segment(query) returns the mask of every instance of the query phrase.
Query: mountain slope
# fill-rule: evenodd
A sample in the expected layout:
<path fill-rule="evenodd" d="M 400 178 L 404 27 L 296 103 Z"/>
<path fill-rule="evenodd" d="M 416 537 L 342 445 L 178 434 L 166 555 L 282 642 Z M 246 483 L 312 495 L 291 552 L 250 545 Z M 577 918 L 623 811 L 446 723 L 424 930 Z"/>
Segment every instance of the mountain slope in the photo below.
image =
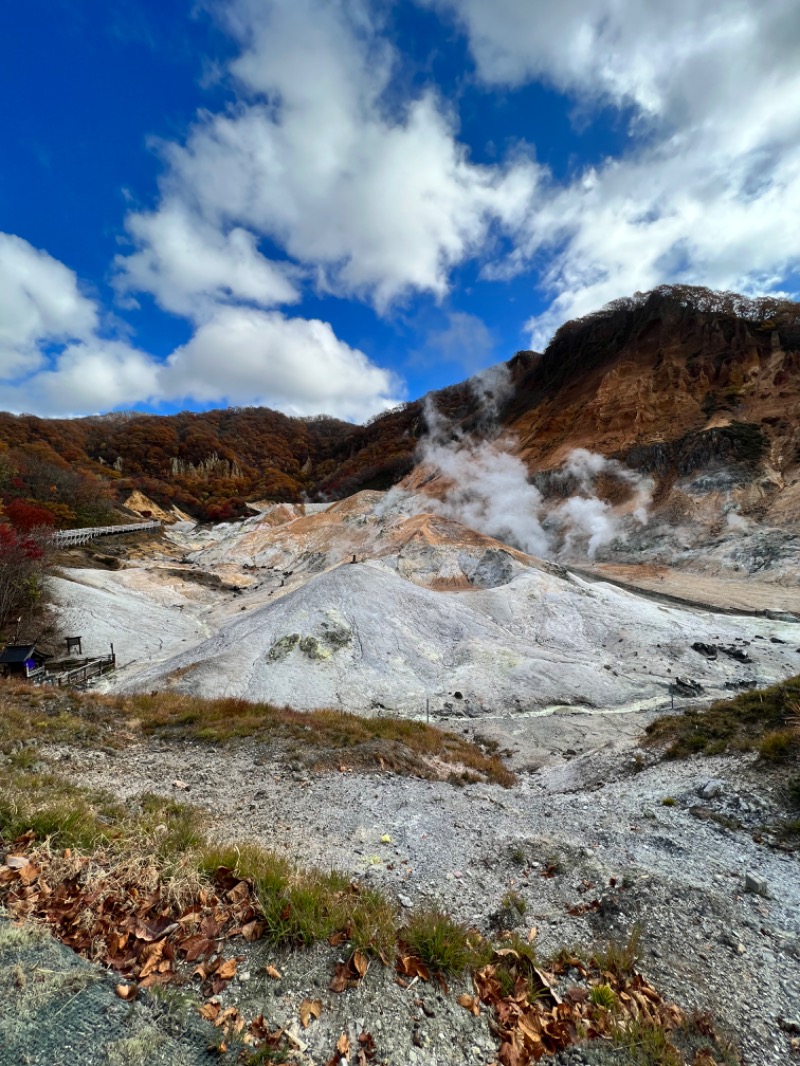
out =
<path fill-rule="evenodd" d="M 575 447 L 612 457 L 655 480 L 655 502 L 688 508 L 680 482 L 709 474 L 743 514 L 785 525 L 800 522 L 800 305 L 772 300 L 753 301 L 700 289 L 665 287 L 612 305 L 560 328 L 543 355 L 522 351 L 503 366 L 507 384 L 487 406 L 485 383 L 464 382 L 382 415 L 365 426 L 352 426 L 330 418 L 294 419 L 266 409 L 237 409 L 166 416 L 127 414 L 75 420 L 51 420 L 0 414 L 0 497 L 36 500 L 59 514 L 47 496 L 53 471 L 68 466 L 106 481 L 119 503 L 137 489 L 162 506 L 176 505 L 200 520 L 225 520 L 247 514 L 246 501 L 343 498 L 363 489 L 387 489 L 414 469 L 420 440 L 428 433 L 431 404 L 458 432 L 485 436 L 503 428 L 519 441 L 516 449 L 533 473 L 556 469 Z"/>

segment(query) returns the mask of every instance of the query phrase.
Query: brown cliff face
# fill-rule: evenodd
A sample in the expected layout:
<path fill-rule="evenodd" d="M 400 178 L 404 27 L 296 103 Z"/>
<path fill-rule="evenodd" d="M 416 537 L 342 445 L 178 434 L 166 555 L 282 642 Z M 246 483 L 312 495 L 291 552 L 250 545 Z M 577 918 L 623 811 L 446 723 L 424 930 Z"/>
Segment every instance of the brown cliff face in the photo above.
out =
<path fill-rule="evenodd" d="M 742 510 L 783 523 L 800 521 L 800 305 L 770 301 L 752 301 L 697 289 L 665 288 L 615 305 L 561 328 L 542 357 L 529 360 L 517 381 L 515 394 L 506 414 L 508 428 L 519 439 L 519 454 L 533 471 L 557 468 L 573 448 L 585 448 L 617 459 L 657 480 L 656 502 L 677 504 L 682 480 L 708 473 L 724 474 Z"/>

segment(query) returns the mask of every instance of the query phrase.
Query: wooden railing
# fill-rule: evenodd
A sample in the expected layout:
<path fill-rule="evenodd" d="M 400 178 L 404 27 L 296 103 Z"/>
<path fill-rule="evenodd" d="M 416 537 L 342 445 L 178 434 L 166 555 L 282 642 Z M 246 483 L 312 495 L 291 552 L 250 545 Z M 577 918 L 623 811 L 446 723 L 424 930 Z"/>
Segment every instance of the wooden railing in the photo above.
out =
<path fill-rule="evenodd" d="M 50 673 L 46 668 L 42 668 L 29 675 L 29 679 L 36 684 L 59 686 L 77 686 L 83 684 L 89 680 L 109 672 L 116 668 L 116 659 L 114 653 L 108 656 L 97 658 L 88 659 L 79 665 L 68 670 L 58 673 Z"/>
<path fill-rule="evenodd" d="M 162 522 L 154 520 L 140 523 L 110 526 L 103 526 L 59 531 L 52 533 L 52 540 L 57 547 L 65 547 L 83 544 L 97 537 L 111 535 L 118 535 L 127 533 L 159 530 Z"/>

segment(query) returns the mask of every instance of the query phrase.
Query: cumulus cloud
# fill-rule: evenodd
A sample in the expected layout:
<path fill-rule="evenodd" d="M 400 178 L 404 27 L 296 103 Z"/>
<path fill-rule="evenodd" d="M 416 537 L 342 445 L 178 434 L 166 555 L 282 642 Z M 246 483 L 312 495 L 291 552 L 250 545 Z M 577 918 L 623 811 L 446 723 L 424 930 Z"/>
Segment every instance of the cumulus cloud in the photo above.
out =
<path fill-rule="evenodd" d="M 122 342 L 94 337 L 86 342 L 70 344 L 21 383 L 3 384 L 0 380 L 0 402 L 6 410 L 34 412 L 44 416 L 66 416 L 106 412 L 117 407 L 128 407 L 138 403 L 153 403 L 161 399 L 159 383 L 160 365 L 148 355 Z"/>
<path fill-rule="evenodd" d="M 629 142 L 622 154 L 583 171 L 566 185 L 549 184 L 521 229 L 513 255 L 487 272 L 498 279 L 546 262 L 538 281 L 554 300 L 547 313 L 529 322 L 533 345 L 540 348 L 563 319 L 584 314 L 614 298 L 675 280 L 752 293 L 781 288 L 800 261 L 796 235 L 800 228 L 800 24 L 795 0 L 767 0 L 757 6 L 736 0 L 703 5 L 687 0 L 665 5 L 657 0 L 602 0 L 589 7 L 581 0 L 566 0 L 556 5 L 537 0 L 425 0 L 428 4 L 453 13 L 466 29 L 480 77 L 491 86 L 516 86 L 540 80 L 573 97 L 584 118 L 597 108 L 611 105 L 630 118 Z"/>
<path fill-rule="evenodd" d="M 465 146 L 457 141 L 454 117 L 432 88 L 400 103 L 390 101 L 391 80 L 397 57 L 381 34 L 374 7 L 342 0 L 234 0 L 222 10 L 242 50 L 230 69 L 239 88 L 239 103 L 224 113 L 202 115 L 184 143 L 163 146 L 167 169 L 162 183 L 166 203 L 189 205 L 208 233 L 248 232 L 275 241 L 295 263 L 313 271 L 320 289 L 371 299 L 382 311 L 396 298 L 413 291 L 446 294 L 450 268 L 481 250 L 494 226 L 512 232 L 524 217 L 538 176 L 538 168 L 524 159 L 502 167 L 472 165 Z M 118 264 L 128 275 L 127 288 L 143 285 L 176 308 L 174 272 L 149 265 L 157 261 L 170 218 L 162 212 L 130 216 L 129 229 L 141 247 L 136 257 Z"/>
<path fill-rule="evenodd" d="M 339 339 L 326 322 L 287 317 L 281 307 L 299 301 L 303 284 L 314 283 L 319 291 L 368 299 L 381 311 L 409 292 L 447 293 L 451 267 L 482 250 L 497 228 L 511 234 L 523 220 L 540 171 L 527 159 L 490 167 L 473 165 L 458 138 L 454 115 L 430 87 L 401 102 L 391 95 L 398 57 L 383 33 L 376 5 L 353 0 L 233 0 L 215 8 L 240 49 L 229 70 L 237 93 L 236 102 L 223 112 L 201 114 L 184 141 L 160 145 L 165 166 L 160 201 L 152 211 L 132 211 L 125 223 L 134 250 L 115 259 L 115 287 L 126 301 L 148 292 L 162 308 L 190 319 L 197 328 L 191 340 L 171 356 L 158 376 L 158 396 L 213 402 L 264 402 L 295 414 L 325 411 L 358 420 L 396 402 L 403 393 L 397 378 Z M 438 343 L 446 357 L 460 353 L 474 368 L 487 353 L 492 340 L 480 320 L 456 311 Z M 261 253 L 264 240 L 285 255 L 279 262 Z"/>
<path fill-rule="evenodd" d="M 116 258 L 117 275 L 114 282 L 121 293 L 146 292 L 152 294 L 163 309 L 194 319 L 203 319 L 207 314 L 209 305 L 240 300 L 266 307 L 297 302 L 300 297 L 292 278 L 292 269 L 272 263 L 258 252 L 256 235 L 238 226 L 225 232 L 210 225 L 175 198 L 164 201 L 156 212 L 134 214 L 128 218 L 128 230 L 137 247 L 135 253 Z"/>
<path fill-rule="evenodd" d="M 290 319 L 277 312 L 270 313 L 244 308 L 221 308 L 208 323 L 202 324 L 190 341 L 169 357 L 161 379 L 163 393 L 173 398 L 189 396 L 201 402 L 260 403 L 297 415 L 315 414 L 323 410 L 343 418 L 362 419 L 397 402 L 399 383 L 392 374 L 372 364 L 365 355 L 338 339 L 329 324 L 318 320 Z"/>
<path fill-rule="evenodd" d="M 202 317 L 192 338 L 163 362 L 122 340 L 102 335 L 98 306 L 80 292 L 76 276 L 64 265 L 16 237 L 0 233 L 0 406 L 13 411 L 31 411 L 50 416 L 88 414 L 137 405 L 192 400 L 201 403 L 262 403 L 293 414 L 327 413 L 346 419 L 362 419 L 396 403 L 403 387 L 393 374 L 373 364 L 364 353 L 340 340 L 328 323 L 209 300 L 202 302 Z M 205 276 L 214 278 L 212 262 Z"/>
<path fill-rule="evenodd" d="M 80 291 L 76 275 L 63 264 L 16 235 L 0 233 L 0 377 L 13 377 L 42 365 L 45 358 L 42 350 L 45 345 L 91 336 L 98 324 L 98 313 L 95 304 Z"/>

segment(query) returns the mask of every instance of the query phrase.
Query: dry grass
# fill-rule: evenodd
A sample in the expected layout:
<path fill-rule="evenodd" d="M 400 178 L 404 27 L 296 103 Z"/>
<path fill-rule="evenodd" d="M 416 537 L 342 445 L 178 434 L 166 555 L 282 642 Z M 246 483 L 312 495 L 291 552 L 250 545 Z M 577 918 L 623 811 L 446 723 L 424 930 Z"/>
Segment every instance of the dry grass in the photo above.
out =
<path fill-rule="evenodd" d="M 182 862 L 185 855 L 199 847 L 203 839 L 201 813 L 188 806 L 161 796 L 145 795 L 126 807 L 106 792 L 78 787 L 56 775 L 29 772 L 13 769 L 0 769 L 0 840 L 13 841 L 29 832 L 55 850 L 67 849 L 85 852 L 104 850 L 114 854 L 116 860 L 145 857 L 163 868 Z"/>
<path fill-rule="evenodd" d="M 111 707 L 73 691 L 46 687 L 36 687 L 26 683 L 0 680 L 0 752 L 7 754 L 31 740 L 56 743 L 96 744 L 115 737 L 120 731 Z"/>
<path fill-rule="evenodd" d="M 285 762 L 299 763 L 315 770 L 341 769 L 383 770 L 430 779 L 449 779 L 461 783 L 486 780 L 509 788 L 516 779 L 497 755 L 454 734 L 423 723 L 388 717 L 360 716 L 336 710 L 300 711 L 237 699 L 205 699 L 169 692 L 113 696 L 85 694 L 5 683 L 0 691 L 3 713 L 0 722 L 0 752 L 12 754 L 21 769 L 31 768 L 31 755 L 24 752 L 24 745 L 36 742 L 123 747 L 137 738 L 152 736 L 173 740 L 190 740 L 219 745 L 248 737 L 275 748 L 271 754 Z"/>

